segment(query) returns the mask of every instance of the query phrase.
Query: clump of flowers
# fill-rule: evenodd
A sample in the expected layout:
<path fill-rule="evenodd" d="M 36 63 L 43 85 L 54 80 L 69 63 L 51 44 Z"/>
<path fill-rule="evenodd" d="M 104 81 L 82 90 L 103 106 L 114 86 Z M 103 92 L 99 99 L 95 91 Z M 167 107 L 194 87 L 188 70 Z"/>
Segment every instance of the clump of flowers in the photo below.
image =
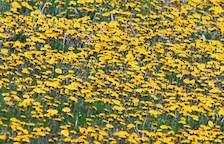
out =
<path fill-rule="evenodd" d="M 223 4 L 222 0 L 188 1 L 165 0 L 161 1 L 152 0 L 148 1 L 142 0 L 134 1 L 80 0 L 72 1 L 57 0 L 53 1 L 21 0 L 14 1 L 2 0 L 0 4 L 0 137 L 1 143 L 106 143 L 216 143 L 223 143 L 224 135 L 224 76 L 223 11 Z"/>

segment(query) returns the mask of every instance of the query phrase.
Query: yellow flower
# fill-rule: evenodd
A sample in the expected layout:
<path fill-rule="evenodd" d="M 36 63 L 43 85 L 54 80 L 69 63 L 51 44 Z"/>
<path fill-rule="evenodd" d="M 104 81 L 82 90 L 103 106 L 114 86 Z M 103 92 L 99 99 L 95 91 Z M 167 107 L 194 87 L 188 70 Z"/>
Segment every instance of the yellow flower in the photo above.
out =
<path fill-rule="evenodd" d="M 22 2 L 21 5 L 31 10 L 33 10 L 33 7 L 31 5 L 30 6 L 28 2 Z"/>
<path fill-rule="evenodd" d="M 77 90 L 80 86 L 81 88 L 81 84 L 78 82 L 74 82 L 69 85 L 68 85 L 64 87 L 70 90 Z"/>
<path fill-rule="evenodd" d="M 64 142 L 68 143 L 71 142 L 72 138 L 71 140 L 71 137 L 66 137 L 64 140 Z"/>
<path fill-rule="evenodd" d="M 56 73 L 61 74 L 62 74 L 62 70 L 60 68 L 56 68 L 55 71 Z"/>
<path fill-rule="evenodd" d="M 8 54 L 8 49 L 4 48 L 2 49 L 1 50 L 1 54 L 2 52 L 5 56 L 6 55 Z"/>
<path fill-rule="evenodd" d="M 102 3 L 104 1 L 102 0 L 96 0 L 97 3 Z"/>
<path fill-rule="evenodd" d="M 4 140 L 2 141 L 6 140 L 6 135 L 4 134 L 5 135 L 0 135 L 0 140 Z"/>
<path fill-rule="evenodd" d="M 10 101 L 12 99 L 9 97 L 4 97 L 5 102 L 6 101 Z"/>
<path fill-rule="evenodd" d="M 112 110 L 113 109 L 114 110 L 121 111 L 125 110 L 125 108 L 121 106 L 113 106 Z"/>
<path fill-rule="evenodd" d="M 58 81 L 52 81 L 54 82 L 50 81 L 46 81 L 46 85 L 48 86 L 55 87 L 56 88 L 60 86 L 60 82 Z"/>
<path fill-rule="evenodd" d="M 193 120 L 198 121 L 199 119 L 200 118 L 196 115 L 193 115 L 191 116 Z"/>
<path fill-rule="evenodd" d="M 18 2 L 14 1 L 16 2 L 12 2 L 11 5 L 13 9 L 18 9 L 16 8 L 20 9 L 21 7 L 21 6 Z"/>
<path fill-rule="evenodd" d="M 54 115 L 58 114 L 58 110 L 54 109 L 51 109 L 47 110 L 47 111 L 50 116 L 54 116 Z"/>
<path fill-rule="evenodd" d="M 182 80 L 185 82 L 183 83 L 190 84 L 195 84 L 195 80 L 193 79 L 191 80 L 187 79 Z"/>
<path fill-rule="evenodd" d="M 95 144 L 102 144 L 100 142 L 96 141 L 92 142 Z"/>
<path fill-rule="evenodd" d="M 61 135 L 65 136 L 65 137 L 69 136 L 69 131 L 67 130 L 61 130 Z"/>
<path fill-rule="evenodd" d="M 218 89 L 220 88 L 215 87 L 212 89 L 208 91 L 211 93 L 222 93 L 222 90 Z"/>
<path fill-rule="evenodd" d="M 224 109 L 222 109 L 218 112 L 219 114 L 224 116 Z"/>
<path fill-rule="evenodd" d="M 109 24 L 109 26 L 114 27 L 118 26 L 118 22 L 116 21 L 111 21 Z"/>
<path fill-rule="evenodd" d="M 208 121 L 208 123 L 209 127 L 213 127 L 214 125 L 212 121 Z"/>
<path fill-rule="evenodd" d="M 106 127 L 109 129 L 114 128 L 114 126 L 110 124 L 106 124 Z"/>
<path fill-rule="evenodd" d="M 83 4 L 89 3 L 93 3 L 95 1 L 93 0 L 78 0 L 78 3 Z"/>
<path fill-rule="evenodd" d="M 157 116 L 161 114 L 162 113 L 157 110 L 150 110 L 149 113 L 153 115 Z"/>
<path fill-rule="evenodd" d="M 212 54 L 212 57 L 218 59 L 216 60 L 224 61 L 224 54 L 220 53 L 216 53 Z"/>
<path fill-rule="evenodd" d="M 132 98 L 132 103 L 133 101 L 134 106 L 138 106 L 139 101 L 140 100 L 136 98 Z"/>
<path fill-rule="evenodd" d="M 21 107 L 27 108 L 27 107 L 31 105 L 34 100 L 31 98 L 26 98 L 28 99 L 24 99 L 24 100 L 20 102 L 18 106 Z"/>
<path fill-rule="evenodd" d="M 73 96 L 72 95 L 69 99 L 74 102 L 77 102 L 79 100 L 75 97 Z"/>
<path fill-rule="evenodd" d="M 161 125 L 160 128 L 163 129 L 171 129 L 171 127 L 166 125 Z"/>
<path fill-rule="evenodd" d="M 72 110 L 68 107 L 66 107 L 61 110 L 66 113 L 67 113 L 71 111 Z"/>
<path fill-rule="evenodd" d="M 23 68 L 22 71 L 22 73 L 29 74 L 30 73 L 28 69 L 29 68 Z"/>
<path fill-rule="evenodd" d="M 120 132 L 115 132 L 114 135 L 115 136 L 122 138 L 126 138 L 130 135 L 125 131 L 118 131 Z"/>
<path fill-rule="evenodd" d="M 127 127 L 129 129 L 131 129 L 135 127 L 135 125 L 133 124 L 128 124 Z"/>

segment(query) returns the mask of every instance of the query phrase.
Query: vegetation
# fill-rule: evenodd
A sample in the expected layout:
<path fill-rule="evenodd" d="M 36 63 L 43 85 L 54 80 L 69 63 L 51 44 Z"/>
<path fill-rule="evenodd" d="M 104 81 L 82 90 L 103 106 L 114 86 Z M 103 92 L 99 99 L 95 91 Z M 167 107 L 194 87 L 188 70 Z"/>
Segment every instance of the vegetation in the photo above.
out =
<path fill-rule="evenodd" d="M 224 46 L 223 41 L 224 27 L 224 4 L 222 0 L 194 0 L 188 1 L 166 0 L 50 0 L 0 0 L 0 139 L 1 143 L 92 143 L 96 144 L 103 143 L 129 143 L 133 144 L 146 143 L 167 144 L 186 143 L 224 143 Z"/>

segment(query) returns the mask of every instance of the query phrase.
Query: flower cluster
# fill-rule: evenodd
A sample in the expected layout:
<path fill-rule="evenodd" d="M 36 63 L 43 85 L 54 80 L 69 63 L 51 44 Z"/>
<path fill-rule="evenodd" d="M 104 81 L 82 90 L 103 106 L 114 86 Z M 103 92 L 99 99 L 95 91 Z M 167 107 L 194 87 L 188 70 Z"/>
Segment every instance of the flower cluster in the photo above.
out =
<path fill-rule="evenodd" d="M 1 0 L 0 5 L 0 143 L 92 143 L 96 144 L 103 143 L 129 143 L 133 144 L 146 143 L 166 143 L 170 144 L 181 143 L 224 143 L 224 26 L 224 4 L 222 0 L 149 0 L 56 0 L 52 1 L 44 0 L 40 1 L 36 0 Z"/>

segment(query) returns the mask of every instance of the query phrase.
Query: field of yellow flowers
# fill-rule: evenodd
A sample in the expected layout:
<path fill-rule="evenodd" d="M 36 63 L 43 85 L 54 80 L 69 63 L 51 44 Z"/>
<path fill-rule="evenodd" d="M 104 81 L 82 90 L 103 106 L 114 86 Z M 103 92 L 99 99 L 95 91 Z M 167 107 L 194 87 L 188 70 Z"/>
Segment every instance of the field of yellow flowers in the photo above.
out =
<path fill-rule="evenodd" d="M 16 144 L 25 143 L 39 144 L 56 143 L 87 143 L 98 144 L 102 143 L 119 144 L 127 143 L 132 144 L 148 143 L 163 144 L 179 144 L 190 143 L 195 144 L 224 143 L 224 2 L 220 0 L 40 0 L 0 0 L 0 143 L 12 143 Z"/>

